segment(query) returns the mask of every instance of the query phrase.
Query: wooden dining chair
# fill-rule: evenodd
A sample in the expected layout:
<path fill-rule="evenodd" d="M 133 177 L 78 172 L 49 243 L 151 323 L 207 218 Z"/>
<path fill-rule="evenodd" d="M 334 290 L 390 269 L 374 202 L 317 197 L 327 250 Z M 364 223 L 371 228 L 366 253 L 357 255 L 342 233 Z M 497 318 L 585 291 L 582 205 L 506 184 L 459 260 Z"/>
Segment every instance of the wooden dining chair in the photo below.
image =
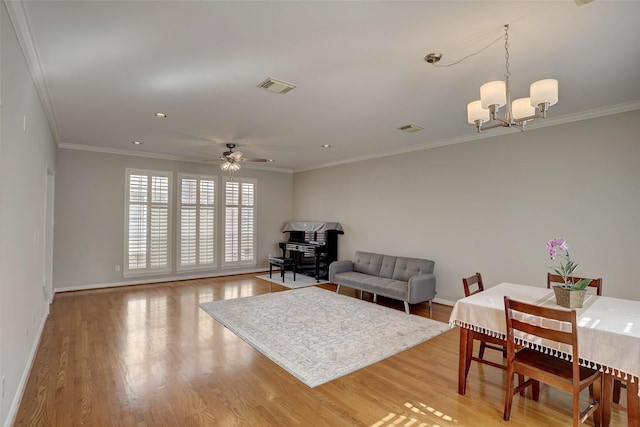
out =
<path fill-rule="evenodd" d="M 480 342 L 478 357 L 472 356 L 471 359 L 477 362 L 486 364 L 503 369 L 505 369 L 505 365 L 499 365 L 493 362 L 484 359 L 484 354 L 486 347 L 492 350 L 501 351 L 503 358 L 506 358 L 506 347 L 503 346 L 500 339 L 493 339 L 485 334 L 478 333 L 474 333 L 473 338 Z M 476 272 L 475 275 L 462 279 L 465 297 L 467 297 L 478 293 L 484 291 L 484 287 L 481 274 L 482 273 Z"/>
<path fill-rule="evenodd" d="M 532 396 L 534 401 L 538 400 L 541 382 L 573 394 L 573 426 L 576 427 L 593 413 L 595 426 L 602 425 L 601 396 L 603 381 L 603 374 L 597 370 L 579 366 L 577 320 L 576 311 L 561 310 L 529 304 L 511 299 L 506 295 L 504 299 L 507 334 L 507 384 L 503 419 L 507 422 L 510 418 L 513 396 L 523 391 L 527 386 L 532 386 Z M 548 350 L 543 352 L 528 346 L 518 338 L 523 334 L 527 336 L 527 340 L 536 339 L 547 340 L 547 347 L 562 344 L 570 346 L 569 354 L 571 361 L 553 354 Z M 584 411 L 580 411 L 580 392 L 593 383 L 593 400 Z M 514 374 L 521 374 L 529 379 L 514 387 Z M 570 331 L 562 330 L 566 325 L 570 325 Z"/>
<path fill-rule="evenodd" d="M 552 283 L 564 284 L 564 280 L 563 280 L 562 276 L 554 274 L 547 273 L 547 288 L 551 288 Z M 602 278 L 598 278 L 596 279 L 592 279 L 588 286 L 591 287 L 596 288 L 596 292 L 598 296 L 602 296 Z M 573 276 L 574 281 L 577 282 L 584 278 Z"/>
<path fill-rule="evenodd" d="M 620 401 L 621 388 L 626 388 L 625 384 L 619 380 L 615 380 L 613 387 L 613 402 L 618 405 Z M 551 288 L 552 283 L 556 283 L 563 284 L 564 281 L 560 275 L 552 274 L 547 272 L 547 288 Z M 602 294 L 602 278 L 592 279 L 588 287 L 596 288 L 596 295 L 601 296 Z M 574 276 L 575 283 L 583 279 L 583 278 Z M 590 392 L 593 393 L 592 388 L 590 388 Z"/>

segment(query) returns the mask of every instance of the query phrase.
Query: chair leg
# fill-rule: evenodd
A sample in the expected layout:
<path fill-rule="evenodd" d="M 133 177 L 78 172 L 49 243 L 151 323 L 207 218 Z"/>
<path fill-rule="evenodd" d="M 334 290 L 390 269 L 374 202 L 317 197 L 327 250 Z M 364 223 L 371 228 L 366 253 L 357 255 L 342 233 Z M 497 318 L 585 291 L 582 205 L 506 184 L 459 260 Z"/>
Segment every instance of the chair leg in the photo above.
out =
<path fill-rule="evenodd" d="M 410 314 L 409 303 L 406 301 L 404 301 L 404 305 L 406 314 Z"/>
<path fill-rule="evenodd" d="M 534 380 L 532 386 L 532 398 L 534 401 L 538 401 L 539 399 L 540 386 L 540 382 L 536 380 Z"/>
<path fill-rule="evenodd" d="M 580 397 L 578 393 L 574 393 L 573 396 L 573 425 L 574 427 L 578 427 L 581 423 L 580 418 L 580 401 L 579 399 Z"/>
<path fill-rule="evenodd" d="M 478 358 L 482 360 L 483 359 L 486 346 L 486 343 L 483 341 L 481 341 L 480 344 L 480 346 Z"/>
<path fill-rule="evenodd" d="M 593 414 L 594 420 L 594 426 L 598 427 L 602 426 L 602 417 L 603 413 L 602 408 L 603 407 L 602 402 L 602 393 L 603 379 L 603 375 L 600 375 L 600 379 L 594 383 L 593 400 L 594 402 L 598 402 L 596 409 Z"/>
<path fill-rule="evenodd" d="M 513 379 L 514 375 L 513 368 L 507 367 L 507 382 L 505 390 L 506 390 L 505 399 L 505 403 L 503 417 L 504 421 L 509 421 L 511 412 L 514 389 Z"/>

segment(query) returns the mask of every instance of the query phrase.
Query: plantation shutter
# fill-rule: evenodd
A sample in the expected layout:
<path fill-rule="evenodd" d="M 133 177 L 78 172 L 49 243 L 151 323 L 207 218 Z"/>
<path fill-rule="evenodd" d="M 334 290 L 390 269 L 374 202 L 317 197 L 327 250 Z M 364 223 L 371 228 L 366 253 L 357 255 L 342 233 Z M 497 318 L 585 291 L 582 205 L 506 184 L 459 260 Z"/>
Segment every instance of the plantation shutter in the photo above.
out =
<path fill-rule="evenodd" d="M 255 248 L 256 232 L 255 215 L 256 181 L 254 180 L 236 178 L 232 181 L 225 177 L 224 201 L 225 205 L 224 232 L 224 265 L 256 265 Z"/>
<path fill-rule="evenodd" d="M 126 200 L 127 204 L 125 250 L 125 276 L 143 274 L 154 274 L 170 272 L 170 228 L 171 172 L 146 171 L 126 169 Z"/>
<path fill-rule="evenodd" d="M 198 268 L 211 268 L 216 266 L 215 247 L 215 197 L 216 177 L 194 176 L 179 174 L 180 205 L 179 210 L 179 263 L 178 270 L 182 270 Z"/>

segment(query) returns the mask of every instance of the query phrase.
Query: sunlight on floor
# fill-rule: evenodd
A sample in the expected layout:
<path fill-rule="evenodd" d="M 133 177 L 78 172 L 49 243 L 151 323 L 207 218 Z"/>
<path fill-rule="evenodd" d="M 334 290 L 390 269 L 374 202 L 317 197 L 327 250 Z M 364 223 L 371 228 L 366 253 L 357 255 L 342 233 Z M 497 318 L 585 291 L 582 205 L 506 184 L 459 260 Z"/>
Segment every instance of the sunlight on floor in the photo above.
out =
<path fill-rule="evenodd" d="M 396 426 L 411 427 L 442 427 L 442 424 L 431 424 L 427 422 L 421 421 L 416 418 L 390 413 L 389 414 L 370 426 L 371 427 Z M 417 415 L 428 416 L 427 412 L 440 418 L 448 424 L 451 422 L 456 422 L 452 417 L 441 412 L 423 403 L 418 403 L 417 407 L 407 401 L 404 406 Z"/>

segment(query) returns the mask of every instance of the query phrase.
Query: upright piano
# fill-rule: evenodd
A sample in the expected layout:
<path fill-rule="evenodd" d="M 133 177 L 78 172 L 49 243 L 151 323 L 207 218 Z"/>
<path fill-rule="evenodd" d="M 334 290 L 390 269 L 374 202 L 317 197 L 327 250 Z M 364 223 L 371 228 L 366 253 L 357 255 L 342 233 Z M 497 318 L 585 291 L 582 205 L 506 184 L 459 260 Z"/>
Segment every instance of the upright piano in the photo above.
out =
<path fill-rule="evenodd" d="M 338 234 L 344 234 L 341 224 L 334 222 L 315 222 L 293 221 L 285 225 L 282 233 L 288 233 L 289 239 L 285 242 L 280 242 L 279 246 L 282 251 L 283 258 L 291 258 L 295 260 L 297 272 L 313 276 L 317 281 L 328 278 L 328 267 L 330 263 L 338 259 Z"/>

